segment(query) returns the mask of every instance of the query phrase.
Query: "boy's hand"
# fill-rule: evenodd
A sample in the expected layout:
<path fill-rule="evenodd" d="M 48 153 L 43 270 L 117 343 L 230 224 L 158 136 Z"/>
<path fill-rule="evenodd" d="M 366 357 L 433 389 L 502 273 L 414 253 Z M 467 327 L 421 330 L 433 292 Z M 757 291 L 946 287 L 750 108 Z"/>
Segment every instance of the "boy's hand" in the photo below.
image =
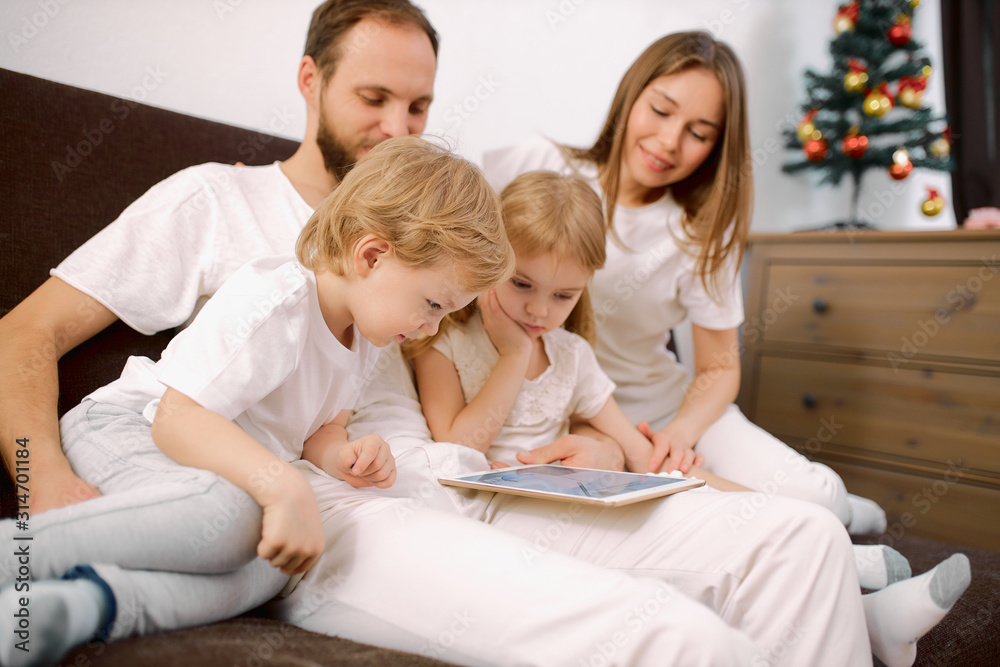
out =
<path fill-rule="evenodd" d="M 262 538 L 258 545 L 258 556 L 269 561 L 272 566 L 279 568 L 284 574 L 293 575 L 304 573 L 316 563 L 324 549 L 323 532 L 318 507 L 310 485 L 297 471 L 291 471 L 300 478 L 283 483 L 283 488 L 274 501 L 263 507 Z"/>
<path fill-rule="evenodd" d="M 501 356 L 521 354 L 530 356 L 532 342 L 527 332 L 501 308 L 495 290 L 491 291 L 481 296 L 478 301 L 485 329 L 494 345 Z"/>
<path fill-rule="evenodd" d="M 346 482 L 355 488 L 374 486 L 381 488 L 388 488 L 394 483 L 396 476 L 395 461 L 387 442 L 376 434 L 371 434 L 354 441 L 336 445 L 336 451 L 326 460 L 331 461 L 325 470 L 329 474 Z"/>

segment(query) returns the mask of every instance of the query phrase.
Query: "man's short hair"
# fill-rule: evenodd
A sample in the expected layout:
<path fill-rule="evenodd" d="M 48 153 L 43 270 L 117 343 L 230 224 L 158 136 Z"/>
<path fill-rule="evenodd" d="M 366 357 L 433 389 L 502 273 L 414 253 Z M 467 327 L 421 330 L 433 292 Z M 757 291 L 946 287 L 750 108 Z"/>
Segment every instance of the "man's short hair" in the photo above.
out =
<path fill-rule="evenodd" d="M 428 36 L 436 58 L 438 51 L 439 40 L 437 33 L 422 11 L 407 0 L 327 0 L 314 11 L 308 31 L 304 54 L 312 57 L 320 71 L 324 82 L 332 76 L 345 46 L 342 42 L 346 33 L 365 18 L 374 18 L 391 25 L 406 25 L 418 28 Z"/>

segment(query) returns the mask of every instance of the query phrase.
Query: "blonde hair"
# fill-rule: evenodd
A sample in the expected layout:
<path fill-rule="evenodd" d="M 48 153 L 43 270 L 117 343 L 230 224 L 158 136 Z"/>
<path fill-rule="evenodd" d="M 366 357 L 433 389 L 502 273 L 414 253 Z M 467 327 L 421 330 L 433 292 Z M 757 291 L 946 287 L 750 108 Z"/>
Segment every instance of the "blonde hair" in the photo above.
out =
<path fill-rule="evenodd" d="M 410 135 L 382 141 L 368 153 L 312 215 L 297 239 L 296 256 L 305 267 L 312 270 L 328 270 L 338 275 L 349 274 L 353 249 L 360 239 L 370 234 L 390 243 L 396 259 L 406 266 L 430 266 L 453 263 L 463 291 L 478 293 L 488 289 L 511 275 L 514 269 L 514 255 L 504 229 L 499 198 L 475 165 L 425 140 Z"/>
<path fill-rule="evenodd" d="M 688 242 L 698 247 L 687 251 L 697 256 L 696 272 L 706 289 L 717 292 L 718 275 L 732 255 L 741 262 L 749 229 L 753 194 L 752 169 L 746 108 L 746 86 L 740 61 L 731 48 L 705 32 L 696 31 L 671 34 L 661 38 L 648 47 L 629 68 L 621 80 L 602 130 L 593 146 L 586 148 L 561 147 L 568 157 L 595 163 L 602 177 L 608 228 L 618 242 L 613 225 L 614 211 L 620 188 L 622 152 L 628 116 L 637 99 L 651 82 L 660 77 L 700 67 L 715 74 L 723 90 L 725 109 L 725 123 L 722 133 L 709 157 L 691 176 L 670 186 L 672 196 L 684 210 L 683 223 Z"/>
<path fill-rule="evenodd" d="M 600 199 L 586 181 L 576 176 L 565 176 L 549 171 L 532 171 L 520 175 L 504 188 L 500 195 L 507 234 L 517 256 L 532 257 L 549 253 L 575 260 L 591 273 L 602 267 L 605 261 L 605 224 Z M 595 334 L 594 315 L 588 291 L 585 287 L 563 327 L 593 343 Z M 474 302 L 464 309 L 448 315 L 442 322 L 436 335 L 406 344 L 405 356 L 414 357 L 431 348 L 436 340 L 454 323 L 464 323 L 477 310 Z"/>

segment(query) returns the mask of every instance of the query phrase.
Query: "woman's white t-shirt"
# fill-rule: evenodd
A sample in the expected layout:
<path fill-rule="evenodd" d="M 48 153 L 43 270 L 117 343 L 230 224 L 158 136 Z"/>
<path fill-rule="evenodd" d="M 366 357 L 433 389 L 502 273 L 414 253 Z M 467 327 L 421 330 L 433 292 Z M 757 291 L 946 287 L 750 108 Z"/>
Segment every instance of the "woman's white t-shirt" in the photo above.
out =
<path fill-rule="evenodd" d="M 704 328 L 718 330 L 735 328 L 743 322 L 742 295 L 735 264 L 720 277 L 718 301 L 713 299 L 695 274 L 696 259 L 677 243 L 686 237 L 681 223 L 683 211 L 668 194 L 657 201 L 641 208 L 616 207 L 614 227 L 627 249 L 622 249 L 609 235 L 606 246 L 607 258 L 604 268 L 596 272 L 590 287 L 597 328 L 596 354 L 601 367 L 617 385 L 614 397 L 631 421 L 659 421 L 677 410 L 691 377 L 666 346 L 672 329 L 686 319 Z M 603 198 L 595 166 L 588 163 L 569 164 L 554 142 L 543 139 L 485 153 L 482 166 L 489 182 L 498 192 L 518 175 L 540 168 L 584 177 Z"/>

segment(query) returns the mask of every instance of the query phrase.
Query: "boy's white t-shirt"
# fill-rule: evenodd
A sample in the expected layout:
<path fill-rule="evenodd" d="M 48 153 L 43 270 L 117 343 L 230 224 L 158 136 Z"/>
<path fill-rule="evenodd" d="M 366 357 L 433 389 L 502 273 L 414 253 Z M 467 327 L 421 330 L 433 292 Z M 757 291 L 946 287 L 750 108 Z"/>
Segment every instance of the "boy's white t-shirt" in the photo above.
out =
<path fill-rule="evenodd" d="M 668 194 L 652 204 L 639 208 L 615 207 L 615 229 L 628 250 L 624 250 L 609 236 L 606 244 L 607 258 L 604 268 L 596 272 L 590 287 L 597 328 L 596 353 L 601 367 L 616 384 L 615 399 L 632 422 L 655 422 L 677 411 L 691 377 L 666 347 L 671 329 L 688 317 L 692 323 L 714 331 L 738 327 L 743 322 L 743 300 L 735 262 L 719 276 L 719 301 L 713 300 L 695 274 L 696 258 L 683 250 L 676 240 L 685 238 L 681 223 L 682 209 Z M 595 165 L 588 163 L 569 164 L 554 143 L 543 139 L 485 153 L 482 166 L 488 181 L 498 192 L 518 175 L 538 168 L 582 176 L 603 197 Z"/>
<path fill-rule="evenodd" d="M 57 266 L 50 273 L 97 300 L 134 329 L 146 334 L 184 325 L 234 271 L 253 258 L 292 254 L 297 236 L 313 212 L 281 170 L 279 164 L 251 167 L 208 163 L 181 170 L 156 185 L 129 206 L 115 221 L 89 240 Z"/>
<path fill-rule="evenodd" d="M 548 444 L 568 433 L 570 417 L 576 415 L 586 418 L 595 416 L 604 406 L 614 390 L 614 384 L 601 369 L 589 344 L 581 337 L 560 328 L 543 334 L 542 338 L 549 365 L 539 376 L 531 380 L 525 379 L 510 413 L 486 454 L 489 460 L 518 465 L 516 454 Z M 435 342 L 434 347 L 455 364 L 467 404 L 480 392 L 499 359 L 499 355 L 484 327 L 481 317 L 478 313 L 463 325 L 453 325 Z"/>
<path fill-rule="evenodd" d="M 170 340 L 158 363 L 144 357 L 130 357 L 119 379 L 91 393 L 88 398 L 141 412 L 151 423 L 167 385 L 205 407 L 233 421 L 257 441 L 286 462 L 300 459 L 303 442 L 325 423 L 354 406 L 363 383 L 374 366 L 379 351 L 354 328 L 351 349 L 344 347 L 328 328 L 320 310 L 314 274 L 286 255 L 255 260 L 236 271 L 204 306 L 189 327 Z"/>

